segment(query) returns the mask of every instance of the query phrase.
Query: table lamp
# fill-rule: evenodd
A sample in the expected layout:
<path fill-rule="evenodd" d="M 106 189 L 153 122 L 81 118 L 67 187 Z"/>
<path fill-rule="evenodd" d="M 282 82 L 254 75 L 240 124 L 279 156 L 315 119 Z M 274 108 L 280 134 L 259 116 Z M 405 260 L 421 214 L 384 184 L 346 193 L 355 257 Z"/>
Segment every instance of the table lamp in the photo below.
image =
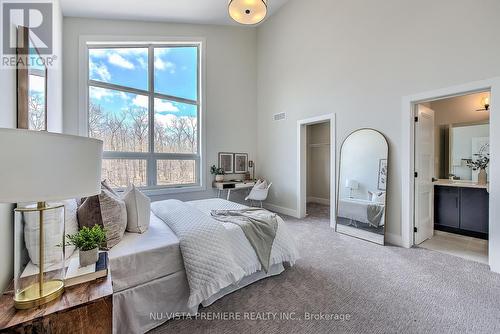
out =
<path fill-rule="evenodd" d="M 82 137 L 51 133 L 16 129 L 0 129 L 0 203 L 38 203 L 34 205 L 20 205 L 15 209 L 14 246 L 14 304 L 17 309 L 26 309 L 44 304 L 59 297 L 64 289 L 65 259 L 64 206 L 60 204 L 53 204 L 49 202 L 93 195 L 100 193 L 102 150 L 102 141 Z"/>
<path fill-rule="evenodd" d="M 359 183 L 355 180 L 351 179 L 347 179 L 346 182 L 345 187 L 349 189 L 350 191 L 349 198 L 353 198 L 352 194 L 353 190 L 357 190 L 359 187 Z"/>

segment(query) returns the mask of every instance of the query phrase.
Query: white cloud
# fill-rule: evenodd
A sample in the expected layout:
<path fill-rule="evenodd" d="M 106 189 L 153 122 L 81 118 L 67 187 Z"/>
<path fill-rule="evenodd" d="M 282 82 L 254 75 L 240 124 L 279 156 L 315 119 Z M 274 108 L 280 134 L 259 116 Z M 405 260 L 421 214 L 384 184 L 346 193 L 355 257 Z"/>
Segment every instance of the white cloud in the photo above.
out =
<path fill-rule="evenodd" d="M 155 114 L 155 121 L 159 123 L 165 127 L 167 127 L 172 124 L 175 119 L 177 119 L 177 116 L 172 114 Z"/>
<path fill-rule="evenodd" d="M 162 112 L 168 112 L 172 113 L 179 112 L 179 108 L 176 106 L 171 102 L 159 99 L 155 99 L 155 112 L 159 113 Z M 148 96 L 138 95 L 132 100 L 132 104 L 138 107 L 147 108 L 148 108 Z"/>
<path fill-rule="evenodd" d="M 45 92 L 45 77 L 36 76 L 34 75 L 30 75 L 29 78 L 29 89 L 30 91 L 42 93 Z"/>
<path fill-rule="evenodd" d="M 90 98 L 93 99 L 99 100 L 113 96 L 113 92 L 109 90 L 104 89 L 99 87 L 91 87 L 90 90 Z"/>
<path fill-rule="evenodd" d="M 99 80 L 103 81 L 108 82 L 111 80 L 111 75 L 107 68 L 104 64 L 97 64 L 91 61 L 89 63 L 89 68 L 91 75 L 92 76 L 96 76 Z"/>
<path fill-rule="evenodd" d="M 148 64 L 147 63 L 144 58 L 140 57 L 139 57 L 137 58 L 136 58 L 138 62 L 141 67 L 141 68 L 146 69 L 147 69 Z"/>
<path fill-rule="evenodd" d="M 155 99 L 155 111 L 158 112 L 179 112 L 179 108 L 176 106 L 171 102 L 163 100 L 157 99 Z"/>
<path fill-rule="evenodd" d="M 108 62 L 119 67 L 127 69 L 134 69 L 135 67 L 133 63 L 124 58 L 124 57 L 117 53 L 112 53 L 108 55 Z"/>
<path fill-rule="evenodd" d="M 167 70 L 172 74 L 174 74 L 176 69 L 176 67 L 174 63 L 168 61 L 164 61 L 161 57 L 155 57 L 155 59 L 154 63 L 155 69 L 162 71 Z"/>
<path fill-rule="evenodd" d="M 148 108 L 148 96 L 138 95 L 132 100 L 132 104 L 136 106 L 144 108 Z"/>

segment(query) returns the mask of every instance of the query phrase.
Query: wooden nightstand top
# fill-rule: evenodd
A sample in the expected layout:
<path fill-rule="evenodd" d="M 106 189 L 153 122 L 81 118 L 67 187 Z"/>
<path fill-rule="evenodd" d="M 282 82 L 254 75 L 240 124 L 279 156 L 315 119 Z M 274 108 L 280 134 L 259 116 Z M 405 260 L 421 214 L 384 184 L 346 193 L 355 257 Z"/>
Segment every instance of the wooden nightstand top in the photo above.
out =
<path fill-rule="evenodd" d="M 0 298 L 0 331 L 8 330 L 12 328 L 16 327 L 58 314 L 84 307 L 97 302 L 107 299 L 112 302 L 112 296 L 113 292 L 110 272 L 108 269 L 108 277 L 102 278 L 66 288 L 61 298 L 36 308 L 25 310 L 16 310 L 14 307 L 13 295 L 10 293 L 3 294 Z M 98 324 L 87 324 L 90 326 Z"/>

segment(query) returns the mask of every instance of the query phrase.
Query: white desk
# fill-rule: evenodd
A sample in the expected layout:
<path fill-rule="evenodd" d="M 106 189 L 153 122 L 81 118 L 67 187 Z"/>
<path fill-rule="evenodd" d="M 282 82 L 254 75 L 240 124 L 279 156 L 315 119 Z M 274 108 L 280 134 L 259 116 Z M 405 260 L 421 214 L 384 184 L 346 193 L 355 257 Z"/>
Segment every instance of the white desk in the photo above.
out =
<path fill-rule="evenodd" d="M 230 182 L 213 182 L 213 187 L 217 189 L 218 189 L 218 193 L 217 197 L 220 198 L 221 194 L 224 190 L 227 190 L 227 200 L 230 200 L 231 191 L 241 190 L 246 189 L 251 189 L 255 185 L 255 181 L 250 181 L 234 182 L 228 181 Z"/>

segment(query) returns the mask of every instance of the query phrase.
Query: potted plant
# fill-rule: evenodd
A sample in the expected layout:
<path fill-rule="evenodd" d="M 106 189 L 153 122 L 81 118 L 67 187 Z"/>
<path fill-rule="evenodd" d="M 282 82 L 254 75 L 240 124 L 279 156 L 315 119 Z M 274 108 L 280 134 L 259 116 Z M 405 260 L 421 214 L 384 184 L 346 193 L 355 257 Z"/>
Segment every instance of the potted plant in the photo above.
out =
<path fill-rule="evenodd" d="M 67 235 L 68 242 L 66 243 L 69 245 L 73 245 L 79 249 L 79 255 L 80 267 L 84 267 L 93 264 L 97 262 L 99 257 L 98 251 L 100 246 L 106 241 L 106 237 L 104 229 L 98 225 L 94 225 L 92 228 L 84 227 L 77 232 L 76 234 L 72 235 Z"/>
<path fill-rule="evenodd" d="M 479 158 L 475 160 L 471 160 L 473 159 L 467 161 L 467 166 L 471 168 L 473 170 L 479 170 L 478 179 L 478 184 L 482 185 L 486 185 L 487 183 L 487 174 L 486 169 L 488 165 L 490 160 L 489 158 L 489 154 L 485 154 L 483 155 L 479 155 Z"/>
<path fill-rule="evenodd" d="M 223 169 L 222 168 L 218 168 L 214 165 L 212 165 L 210 170 L 212 175 L 215 175 L 215 181 L 218 182 L 223 182 L 224 180 L 224 175 L 225 173 Z"/>

